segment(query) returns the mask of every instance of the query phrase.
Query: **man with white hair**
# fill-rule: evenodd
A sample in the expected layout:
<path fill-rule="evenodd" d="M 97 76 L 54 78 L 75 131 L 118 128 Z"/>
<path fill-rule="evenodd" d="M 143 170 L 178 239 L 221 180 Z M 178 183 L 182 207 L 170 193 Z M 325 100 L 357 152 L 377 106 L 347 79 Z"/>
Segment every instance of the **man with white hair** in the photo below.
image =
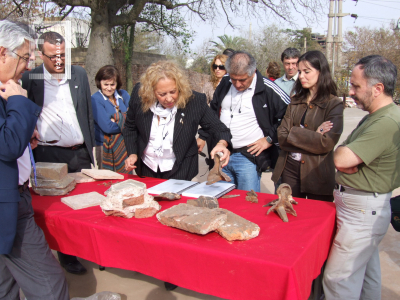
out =
<path fill-rule="evenodd" d="M 0 24 L 0 165 L 0 299 L 19 300 L 19 289 L 21 288 L 28 299 L 64 300 L 69 299 L 68 289 L 64 274 L 61 268 L 49 248 L 42 231 L 36 224 L 34 220 L 30 193 L 28 187 L 32 161 L 30 140 L 33 147 L 37 145 L 38 133 L 34 131 L 38 117 L 41 111 L 40 107 L 27 98 L 27 93 L 18 83 L 24 71 L 29 70 L 29 62 L 35 59 L 33 51 L 33 40 L 30 34 L 13 22 L 2 20 Z"/>
<path fill-rule="evenodd" d="M 229 57 L 225 65 L 229 75 L 222 79 L 215 92 L 210 107 L 219 115 L 222 122 L 230 129 L 232 136 L 233 151 L 228 164 L 223 170 L 234 182 L 238 189 L 243 190 L 260 192 L 260 186 L 261 172 L 274 167 L 278 156 L 278 147 L 277 129 L 286 111 L 287 106 L 290 102 L 289 96 L 269 79 L 263 77 L 256 67 L 256 61 L 252 55 L 243 51 L 237 51 Z M 198 146 L 201 151 L 208 136 L 204 131 L 199 130 Z M 214 147 L 217 141 L 213 141 L 210 146 Z"/>

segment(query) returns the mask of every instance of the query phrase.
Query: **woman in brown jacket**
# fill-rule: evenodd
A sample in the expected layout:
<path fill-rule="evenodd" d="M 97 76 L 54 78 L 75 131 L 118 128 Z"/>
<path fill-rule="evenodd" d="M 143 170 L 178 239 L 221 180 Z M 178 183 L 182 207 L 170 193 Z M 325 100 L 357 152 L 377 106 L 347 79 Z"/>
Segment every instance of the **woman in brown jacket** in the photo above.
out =
<path fill-rule="evenodd" d="M 282 150 L 271 179 L 276 183 L 282 175 L 282 182 L 289 184 L 292 188 L 293 196 L 326 201 L 333 201 L 333 191 L 335 183 L 335 168 L 333 160 L 333 150 L 343 131 L 343 103 L 337 96 L 337 88 L 332 78 L 327 60 L 320 51 L 309 51 L 301 56 L 298 62 L 299 76 L 294 87 L 294 93 L 278 131 L 278 140 Z"/>

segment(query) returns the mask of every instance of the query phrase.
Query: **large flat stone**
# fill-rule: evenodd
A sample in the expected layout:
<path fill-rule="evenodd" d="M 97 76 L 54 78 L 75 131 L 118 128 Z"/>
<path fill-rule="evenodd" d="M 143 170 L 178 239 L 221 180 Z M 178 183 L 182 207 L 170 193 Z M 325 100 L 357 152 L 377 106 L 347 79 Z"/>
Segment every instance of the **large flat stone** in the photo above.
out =
<path fill-rule="evenodd" d="M 32 188 L 34 192 L 42 196 L 54 196 L 65 195 L 74 189 L 76 185 L 76 182 L 73 180 L 70 185 L 66 186 L 68 187 L 57 189 L 59 188 L 36 188 L 33 186 Z"/>
<path fill-rule="evenodd" d="M 36 168 L 36 175 L 37 179 L 50 180 L 62 180 L 68 173 L 68 167 L 66 163 L 55 163 L 39 162 L 35 164 Z M 33 173 L 33 169 L 32 172 L 32 177 L 34 176 Z"/>
<path fill-rule="evenodd" d="M 70 185 L 74 180 L 71 176 L 67 175 L 65 177 L 59 180 L 50 180 L 38 179 L 38 177 L 36 181 L 37 183 L 36 185 L 35 182 L 34 177 L 31 177 L 30 183 L 31 182 L 33 187 L 35 188 L 50 189 L 55 188 L 59 189 L 63 189 Z"/>
<path fill-rule="evenodd" d="M 110 170 L 106 170 L 90 169 L 82 169 L 81 171 L 82 173 L 91 177 L 97 180 L 120 179 L 124 179 L 124 176 Z"/>
<path fill-rule="evenodd" d="M 220 227 L 227 219 L 227 214 L 221 210 L 205 208 L 201 207 L 197 207 L 187 204 L 181 203 L 170 208 L 162 212 L 157 214 L 157 219 L 164 225 L 177 228 L 193 233 L 204 235 L 211 231 L 213 231 Z"/>
<path fill-rule="evenodd" d="M 74 173 L 68 173 L 68 176 L 71 176 L 76 182 L 77 183 L 81 183 L 92 182 L 97 181 L 91 177 L 86 175 L 81 172 L 76 172 Z"/>
<path fill-rule="evenodd" d="M 61 197 L 61 202 L 62 202 L 70 207 L 75 210 L 100 205 L 103 200 L 104 200 L 105 196 L 102 195 L 97 192 L 88 192 L 90 193 L 86 193 L 78 195 L 66 197 Z"/>
<path fill-rule="evenodd" d="M 224 213 L 227 215 L 227 219 L 225 223 L 218 227 L 216 230 L 220 235 L 229 241 L 242 240 L 248 240 L 254 238 L 258 236 L 260 231 L 260 227 L 256 224 L 249 221 L 225 209 L 220 208 L 218 209 L 214 209 L 214 211 L 219 211 Z"/>

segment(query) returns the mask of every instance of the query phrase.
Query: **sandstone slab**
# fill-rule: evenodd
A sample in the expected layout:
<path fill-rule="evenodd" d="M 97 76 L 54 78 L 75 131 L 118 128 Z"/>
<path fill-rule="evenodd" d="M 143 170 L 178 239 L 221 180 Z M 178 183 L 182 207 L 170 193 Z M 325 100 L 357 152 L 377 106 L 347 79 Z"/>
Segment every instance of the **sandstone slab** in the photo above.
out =
<path fill-rule="evenodd" d="M 220 235 L 229 241 L 242 240 L 248 240 L 254 238 L 258 236 L 260 231 L 260 227 L 256 224 L 245 219 L 236 214 L 235 214 L 225 209 L 218 208 L 220 209 L 215 209 L 215 211 L 221 211 L 227 215 L 227 219 L 225 223 L 219 226 L 216 230 Z"/>
<path fill-rule="evenodd" d="M 91 177 L 86 175 L 81 172 L 76 172 L 74 173 L 68 173 L 68 176 L 73 177 L 76 182 L 77 183 L 81 183 L 92 182 L 97 181 Z"/>
<path fill-rule="evenodd" d="M 35 164 L 36 168 L 36 177 L 37 179 L 50 180 L 62 180 L 68 173 L 68 167 L 66 163 L 55 163 L 39 162 Z M 32 177 L 34 176 L 33 173 L 33 169 L 32 172 Z"/>
<path fill-rule="evenodd" d="M 74 180 L 74 178 L 73 178 L 68 175 L 65 176 L 65 177 L 59 180 L 51 180 L 37 179 L 36 181 L 36 185 L 35 182 L 34 177 L 31 176 L 31 181 L 33 188 L 50 189 L 54 188 L 59 189 L 63 189 L 70 185 Z"/>
<path fill-rule="evenodd" d="M 206 207 L 211 209 L 218 208 L 219 208 L 219 204 L 217 198 L 213 197 L 205 196 L 201 196 L 197 199 L 191 199 L 187 200 L 187 204 L 192 205 L 198 207 Z"/>
<path fill-rule="evenodd" d="M 170 208 L 162 212 L 157 214 L 157 219 L 164 225 L 177 228 L 193 233 L 204 235 L 211 231 L 213 231 L 220 227 L 227 219 L 227 215 L 224 211 L 220 210 L 192 206 L 192 205 L 181 203 Z"/>
<path fill-rule="evenodd" d="M 100 205 L 103 200 L 104 200 L 105 196 L 101 195 L 100 193 L 94 192 L 88 192 L 90 193 L 86 193 L 78 195 L 66 197 L 61 198 L 61 202 L 62 202 L 70 207 L 75 210 Z"/>
<path fill-rule="evenodd" d="M 33 191 L 38 194 L 42 196 L 52 196 L 65 195 L 74 189 L 76 185 L 76 182 L 73 180 L 71 183 L 71 184 L 64 188 L 38 188 L 32 187 Z"/>
<path fill-rule="evenodd" d="M 124 176 L 110 170 L 106 170 L 90 169 L 82 169 L 81 171 L 82 173 L 91 177 L 97 180 L 120 179 L 124 179 Z"/>

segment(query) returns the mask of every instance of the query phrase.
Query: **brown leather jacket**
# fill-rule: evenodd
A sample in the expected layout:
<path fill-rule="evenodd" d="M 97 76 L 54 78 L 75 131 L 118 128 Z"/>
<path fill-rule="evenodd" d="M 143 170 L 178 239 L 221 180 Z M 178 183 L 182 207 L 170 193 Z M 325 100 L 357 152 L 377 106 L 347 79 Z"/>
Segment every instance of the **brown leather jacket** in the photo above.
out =
<path fill-rule="evenodd" d="M 335 167 L 333 159 L 333 153 L 334 147 L 338 142 L 343 130 L 343 102 L 337 97 L 331 95 L 329 100 L 322 101 L 314 100 L 307 106 L 306 100 L 302 101 L 292 101 L 289 105 L 283 120 L 278 129 L 278 138 L 280 146 L 282 150 L 273 173 L 272 180 L 276 183 L 281 176 L 285 166 L 288 154 L 291 152 L 297 152 L 302 154 L 300 172 L 301 192 L 322 195 L 332 195 L 335 183 Z M 315 131 L 324 121 L 331 121 L 333 125 L 332 129 L 323 135 Z M 300 128 L 300 122 L 307 109 L 307 113 L 304 122 L 304 128 Z"/>

